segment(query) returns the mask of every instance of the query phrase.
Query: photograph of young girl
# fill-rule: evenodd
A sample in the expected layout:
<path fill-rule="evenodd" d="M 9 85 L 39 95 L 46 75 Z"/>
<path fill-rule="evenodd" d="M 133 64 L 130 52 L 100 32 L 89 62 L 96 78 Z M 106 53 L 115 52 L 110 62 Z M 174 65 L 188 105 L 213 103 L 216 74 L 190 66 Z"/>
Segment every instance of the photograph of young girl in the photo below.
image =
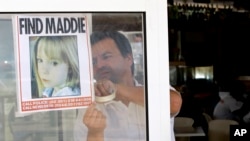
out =
<path fill-rule="evenodd" d="M 40 98 L 55 97 L 72 96 L 76 96 L 80 95 L 80 83 L 79 64 L 77 40 L 77 36 L 40 36 L 38 37 L 30 37 L 31 69 L 31 80 L 32 94 L 32 98 Z"/>

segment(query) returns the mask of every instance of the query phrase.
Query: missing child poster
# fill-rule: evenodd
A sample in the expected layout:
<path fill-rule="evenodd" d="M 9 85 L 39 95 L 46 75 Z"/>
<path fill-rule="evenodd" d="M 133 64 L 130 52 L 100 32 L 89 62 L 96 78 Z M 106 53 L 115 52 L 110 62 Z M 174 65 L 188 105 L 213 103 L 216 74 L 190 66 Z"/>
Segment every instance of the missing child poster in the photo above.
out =
<path fill-rule="evenodd" d="M 89 106 L 93 100 L 93 85 L 91 61 L 91 51 L 89 42 L 87 15 L 83 14 L 68 14 L 66 15 L 15 15 L 13 18 L 13 29 L 14 33 L 17 77 L 17 85 L 18 113 L 24 113 L 55 110 L 82 108 Z"/>

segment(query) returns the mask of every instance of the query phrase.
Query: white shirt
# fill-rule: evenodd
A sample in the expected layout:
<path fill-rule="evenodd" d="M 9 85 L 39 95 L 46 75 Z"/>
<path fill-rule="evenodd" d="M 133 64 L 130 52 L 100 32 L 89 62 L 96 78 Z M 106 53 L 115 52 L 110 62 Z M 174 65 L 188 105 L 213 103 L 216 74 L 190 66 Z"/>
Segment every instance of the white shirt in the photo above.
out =
<path fill-rule="evenodd" d="M 243 104 L 242 102 L 238 101 L 231 96 L 229 92 L 219 92 L 219 95 L 221 99 L 221 101 L 219 101 L 216 105 L 214 109 L 213 115 L 215 119 L 233 119 L 234 117 L 232 113 L 233 112 L 241 108 Z"/>
<path fill-rule="evenodd" d="M 171 141 L 175 141 L 174 127 L 174 117 L 172 117 L 170 118 L 171 124 Z"/>
<path fill-rule="evenodd" d="M 104 135 L 104 141 L 146 141 L 146 120 L 145 107 L 139 105 L 134 103 L 130 102 L 128 106 L 127 106 L 120 101 L 109 101 L 111 102 L 97 104 L 97 108 L 105 114 L 107 121 L 107 127 L 105 128 Z M 86 141 L 87 139 L 88 130 L 87 128 L 83 123 L 83 117 L 86 111 L 86 109 L 80 109 L 75 123 L 74 134 L 74 140 L 77 141 Z M 135 80 L 136 87 L 137 86 L 141 86 L 141 84 L 140 84 Z"/>
<path fill-rule="evenodd" d="M 145 107 L 132 103 L 130 103 L 128 107 L 123 104 L 122 102 L 118 101 L 111 101 L 111 102 L 103 104 L 98 104 L 98 109 L 102 111 L 105 115 L 107 120 L 107 126 L 105 130 L 104 140 L 107 141 L 146 141 L 146 128 L 145 111 Z M 83 118 L 84 114 L 86 111 L 86 109 L 80 109 L 77 118 L 75 122 L 74 135 L 74 140 L 77 141 L 86 141 L 87 139 L 88 130 L 87 128 L 83 123 Z M 170 121 L 171 129 L 171 141 L 175 141 L 174 126 L 174 118 L 177 114 L 175 116 L 171 117 Z M 175 90 L 172 86 L 170 89 Z"/>
<path fill-rule="evenodd" d="M 110 101 L 112 102 L 102 104 L 98 104 L 97 107 L 100 110 L 105 114 L 107 121 L 107 127 L 105 128 L 104 135 L 104 140 L 107 141 L 145 141 L 146 139 L 146 128 L 145 111 L 145 107 L 132 103 L 131 103 L 127 106 L 122 103 L 123 102 L 117 101 Z M 78 114 L 78 116 L 75 124 L 74 135 L 74 140 L 77 141 L 86 141 L 87 139 L 88 130 L 86 126 L 82 123 L 84 112 L 85 114 L 86 109 L 81 109 Z"/>

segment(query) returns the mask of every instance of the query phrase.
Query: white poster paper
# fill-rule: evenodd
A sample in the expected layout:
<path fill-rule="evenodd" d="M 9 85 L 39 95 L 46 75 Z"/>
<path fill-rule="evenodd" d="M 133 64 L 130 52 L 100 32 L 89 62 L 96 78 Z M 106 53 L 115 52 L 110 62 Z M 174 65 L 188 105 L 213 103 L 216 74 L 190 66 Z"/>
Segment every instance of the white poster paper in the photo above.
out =
<path fill-rule="evenodd" d="M 92 65 L 92 60 L 90 46 L 88 37 L 89 37 L 87 21 L 87 15 L 81 14 L 74 14 L 70 15 L 68 14 L 63 16 L 59 15 L 17 15 L 13 17 L 13 22 L 16 47 L 15 48 L 16 53 L 17 83 L 17 87 L 18 111 L 21 113 L 56 110 L 81 108 L 86 107 L 93 101 L 94 93 L 93 88 Z"/>

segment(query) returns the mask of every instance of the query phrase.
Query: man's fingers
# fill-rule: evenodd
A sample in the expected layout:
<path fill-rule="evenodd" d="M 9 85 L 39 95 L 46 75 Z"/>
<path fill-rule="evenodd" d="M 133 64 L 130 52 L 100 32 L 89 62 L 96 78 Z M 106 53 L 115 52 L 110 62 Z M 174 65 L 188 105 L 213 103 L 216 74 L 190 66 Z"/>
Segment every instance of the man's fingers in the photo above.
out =
<path fill-rule="evenodd" d="M 83 119 L 83 123 L 89 128 L 95 129 L 94 128 L 106 127 L 106 117 L 102 112 L 95 108 L 95 105 L 91 105 L 91 107 L 89 107 L 87 113 L 86 111 L 85 115 Z"/>
<path fill-rule="evenodd" d="M 98 81 L 95 85 L 95 95 L 98 96 L 103 96 L 107 95 L 107 93 L 105 89 L 104 84 L 106 82 L 102 81 Z"/>
<path fill-rule="evenodd" d="M 115 90 L 115 85 L 109 80 L 100 80 L 96 83 L 95 88 L 95 92 L 96 96 L 106 96 L 112 94 Z"/>

